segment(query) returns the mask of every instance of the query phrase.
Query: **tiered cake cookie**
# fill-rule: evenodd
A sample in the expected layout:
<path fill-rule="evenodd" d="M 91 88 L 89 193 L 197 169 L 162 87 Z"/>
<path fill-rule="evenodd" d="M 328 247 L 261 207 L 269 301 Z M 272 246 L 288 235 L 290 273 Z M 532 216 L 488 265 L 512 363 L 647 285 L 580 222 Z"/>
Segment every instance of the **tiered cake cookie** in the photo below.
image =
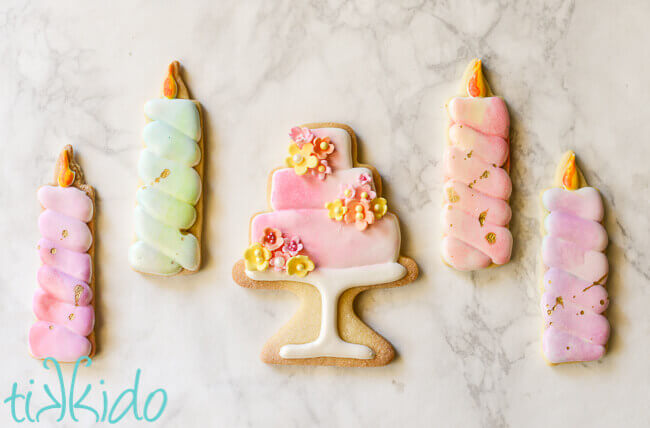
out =
<path fill-rule="evenodd" d="M 543 222 L 545 235 L 543 241 L 542 257 L 544 268 L 542 287 L 543 292 L 541 306 L 545 320 L 542 344 L 544 356 L 551 364 L 597 360 L 604 355 L 610 331 L 609 322 L 603 314 L 609 303 L 608 295 L 605 286 L 608 275 L 608 260 L 603 252 L 608 244 L 607 232 L 601 223 L 604 213 L 602 200 L 597 189 L 588 186 L 584 177 L 576 165 L 574 152 L 569 151 L 563 156 L 556 173 L 554 187 L 544 192 L 542 196 L 543 205 L 548 214 Z"/>
<path fill-rule="evenodd" d="M 444 262 L 458 270 L 469 271 L 507 263 L 510 259 L 513 241 L 511 233 L 507 227 L 511 218 L 511 210 L 508 201 L 513 187 L 509 176 L 509 115 L 504 99 L 493 95 L 483 75 L 481 61 L 476 58 L 466 70 L 462 82 L 460 96 L 452 98 L 446 106 L 450 118 L 444 158 L 444 204 L 442 215 L 443 236 L 441 249 Z"/>
<path fill-rule="evenodd" d="M 287 164 L 291 167 L 275 170 L 271 175 L 269 183 L 269 201 L 272 211 L 254 215 L 250 225 L 250 245 L 241 261 L 233 267 L 233 278 L 239 285 L 250 288 L 286 289 L 298 295 L 302 301 L 298 313 L 264 346 L 261 359 L 267 363 L 354 366 L 375 366 L 387 364 L 395 354 L 390 344 L 361 321 L 354 312 L 353 301 L 359 293 L 373 287 L 395 287 L 407 284 L 417 277 L 417 266 L 412 259 L 400 256 L 400 232 L 398 218 L 387 211 L 387 201 L 381 197 L 381 179 L 372 167 L 356 164 L 356 136 L 349 126 L 332 123 L 318 123 L 292 129 Z"/>
<path fill-rule="evenodd" d="M 173 62 L 169 67 L 169 73 L 163 85 L 163 96 L 146 103 L 144 109 L 148 122 L 143 131 L 144 149 L 142 150 L 138 166 L 138 174 L 144 185 L 137 191 L 137 205 L 135 211 L 135 224 L 136 242 L 129 248 L 129 262 L 132 268 L 143 273 L 167 276 L 198 271 L 201 259 L 202 207 L 202 183 L 204 156 L 204 144 L 202 136 L 202 118 L 200 104 L 190 98 L 188 90 L 180 76 L 178 62 Z"/>
<path fill-rule="evenodd" d="M 56 164 L 53 184 L 39 188 L 37 198 L 44 209 L 38 221 L 41 238 L 37 246 L 42 264 L 38 272 L 37 279 L 39 287 L 34 294 L 33 310 L 38 322 L 32 325 L 29 334 L 30 353 L 37 359 L 52 358 L 60 362 L 73 362 L 84 356 L 89 356 L 95 352 L 94 333 L 94 277 L 93 268 L 94 246 L 94 189 L 86 184 L 80 167 L 74 161 L 72 147 L 68 145 L 61 153 Z"/>

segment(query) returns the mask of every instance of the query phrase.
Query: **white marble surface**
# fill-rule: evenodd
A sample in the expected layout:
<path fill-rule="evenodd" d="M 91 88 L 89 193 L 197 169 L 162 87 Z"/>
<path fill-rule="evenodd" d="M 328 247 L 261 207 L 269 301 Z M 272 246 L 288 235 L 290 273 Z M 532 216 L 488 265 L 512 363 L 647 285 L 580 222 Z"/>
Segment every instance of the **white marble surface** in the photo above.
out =
<path fill-rule="evenodd" d="M 650 424 L 649 299 L 649 128 L 647 100 L 650 96 L 647 24 L 650 8 L 647 1 L 532 1 L 472 2 L 376 1 L 248 2 L 240 1 L 154 2 L 122 0 L 107 2 L 3 1 L 0 7 L 0 178 L 0 231 L 4 244 L 0 248 L 0 321 L 3 341 L 0 398 L 8 396 L 12 383 L 53 379 L 27 353 L 26 334 L 32 319 L 30 304 L 35 285 L 38 205 L 34 191 L 49 179 L 58 150 L 67 142 L 75 145 L 88 179 L 98 190 L 99 355 L 82 376 L 83 383 L 105 381 L 110 395 L 130 385 L 137 367 L 143 368 L 142 389 L 167 388 L 170 404 L 157 426 L 289 427 L 324 426 L 448 426 L 452 427 L 643 426 Z M 289 294 L 241 289 L 233 283 L 229 271 L 246 245 L 249 215 L 265 208 L 267 172 L 283 162 L 289 126 L 310 121 L 338 121 L 350 124 L 361 138 L 361 160 L 376 166 L 384 178 L 387 197 L 403 223 L 403 252 L 418 261 L 422 278 L 405 288 L 370 292 L 358 302 L 362 317 L 395 345 L 400 356 L 387 367 L 372 369 L 273 367 L 262 364 L 257 355 L 266 339 L 289 318 L 297 303 Z M 473 274 L 455 273 L 441 263 L 438 252 L 444 107 L 468 61 L 481 55 L 494 91 L 506 99 L 513 115 L 514 255 L 510 265 Z M 188 71 L 188 84 L 207 114 L 205 265 L 199 274 L 168 279 L 149 279 L 128 269 L 126 252 L 131 239 L 143 102 L 158 93 L 168 61 L 178 58 Z M 603 191 L 610 242 L 611 349 L 602 362 L 549 367 L 541 359 L 538 279 L 540 210 L 537 194 L 549 184 L 556 161 L 565 149 L 573 148 L 590 183 Z M 9 426 L 9 407 L 0 403 L 0 425 Z M 51 415 L 41 425 L 55 424 Z M 139 426 L 128 419 L 121 426 Z"/>

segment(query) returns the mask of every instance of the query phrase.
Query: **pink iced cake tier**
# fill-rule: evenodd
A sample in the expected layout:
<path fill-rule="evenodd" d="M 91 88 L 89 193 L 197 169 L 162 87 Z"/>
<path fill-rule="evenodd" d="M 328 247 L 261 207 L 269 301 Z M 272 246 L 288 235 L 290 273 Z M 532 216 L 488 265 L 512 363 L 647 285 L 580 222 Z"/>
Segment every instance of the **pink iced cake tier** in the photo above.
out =
<path fill-rule="evenodd" d="M 354 224 L 347 224 L 330 220 L 327 209 L 292 209 L 259 214 L 253 218 L 250 229 L 251 240 L 254 241 L 261 237 L 265 228 L 270 227 L 280 229 L 289 236 L 299 236 L 304 246 L 309 252 L 309 256 L 318 268 L 345 268 L 394 262 L 398 259 L 400 244 L 400 232 L 397 218 L 389 212 L 380 220 L 362 232 L 357 229 Z"/>

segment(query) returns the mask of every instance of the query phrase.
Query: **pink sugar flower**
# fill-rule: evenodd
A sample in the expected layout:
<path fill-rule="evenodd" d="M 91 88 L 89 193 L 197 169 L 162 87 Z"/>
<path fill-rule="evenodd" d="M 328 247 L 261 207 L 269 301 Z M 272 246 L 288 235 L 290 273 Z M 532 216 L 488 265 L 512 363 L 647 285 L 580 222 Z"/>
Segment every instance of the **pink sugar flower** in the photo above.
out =
<path fill-rule="evenodd" d="M 372 176 L 370 173 L 364 172 L 365 173 L 361 173 L 358 178 L 358 181 L 360 185 L 369 184 L 372 182 Z"/>
<path fill-rule="evenodd" d="M 364 184 L 362 185 L 357 187 L 356 190 L 356 194 L 358 198 L 365 199 L 369 201 L 370 201 L 376 198 L 376 193 L 369 184 Z M 363 197 L 366 196 L 365 198 Z"/>
<path fill-rule="evenodd" d="M 295 236 L 291 238 L 285 238 L 283 248 L 282 246 L 282 251 L 284 254 L 292 257 L 297 255 L 303 248 L 303 244 L 298 236 Z"/>
<path fill-rule="evenodd" d="M 288 255 L 279 250 L 274 252 L 270 260 L 269 261 L 269 265 L 272 266 L 274 270 L 280 272 L 285 270 L 287 261 L 288 261 L 289 257 Z"/>
<path fill-rule="evenodd" d="M 355 197 L 356 191 L 355 187 L 354 187 L 350 185 L 342 185 L 341 188 L 341 194 L 340 199 L 343 199 L 346 203 L 354 199 Z"/>
<path fill-rule="evenodd" d="M 331 167 L 328 165 L 328 161 L 323 159 L 318 161 L 320 162 L 319 163 L 316 168 L 314 168 L 310 170 L 312 175 L 317 176 L 321 181 L 325 179 L 332 171 Z"/>
<path fill-rule="evenodd" d="M 273 251 L 279 248 L 284 244 L 284 240 L 281 233 L 278 229 L 268 227 L 264 229 L 261 239 L 260 237 L 260 242 L 269 250 Z"/>
<path fill-rule="evenodd" d="M 302 148 L 302 144 L 311 143 L 315 137 L 311 130 L 307 128 L 302 127 L 293 127 L 291 130 L 289 135 L 299 148 Z"/>

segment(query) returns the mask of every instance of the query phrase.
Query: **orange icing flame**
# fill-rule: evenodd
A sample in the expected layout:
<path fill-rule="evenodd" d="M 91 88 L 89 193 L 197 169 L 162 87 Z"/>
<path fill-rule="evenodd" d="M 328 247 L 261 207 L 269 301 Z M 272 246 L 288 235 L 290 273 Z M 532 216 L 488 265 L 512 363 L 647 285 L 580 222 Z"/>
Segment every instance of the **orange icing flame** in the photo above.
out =
<path fill-rule="evenodd" d="M 69 152 L 64 149 L 59 156 L 57 162 L 58 178 L 57 176 L 58 185 L 62 187 L 68 187 L 73 184 L 76 175 L 74 171 L 70 169 L 70 165 Z"/>
<path fill-rule="evenodd" d="M 487 92 L 486 87 L 486 83 L 483 76 L 481 59 L 475 61 L 472 73 L 468 81 L 467 86 L 467 90 L 468 94 L 472 97 L 485 97 Z"/>
<path fill-rule="evenodd" d="M 164 82 L 163 87 L 163 94 L 166 98 L 171 99 L 176 98 L 178 91 L 177 83 L 174 78 L 174 69 L 175 63 L 170 63 L 169 68 L 168 75 Z"/>
<path fill-rule="evenodd" d="M 571 153 L 566 165 L 562 179 L 562 184 L 565 189 L 570 190 L 576 190 L 578 187 L 578 176 L 575 161 L 575 154 Z"/>

